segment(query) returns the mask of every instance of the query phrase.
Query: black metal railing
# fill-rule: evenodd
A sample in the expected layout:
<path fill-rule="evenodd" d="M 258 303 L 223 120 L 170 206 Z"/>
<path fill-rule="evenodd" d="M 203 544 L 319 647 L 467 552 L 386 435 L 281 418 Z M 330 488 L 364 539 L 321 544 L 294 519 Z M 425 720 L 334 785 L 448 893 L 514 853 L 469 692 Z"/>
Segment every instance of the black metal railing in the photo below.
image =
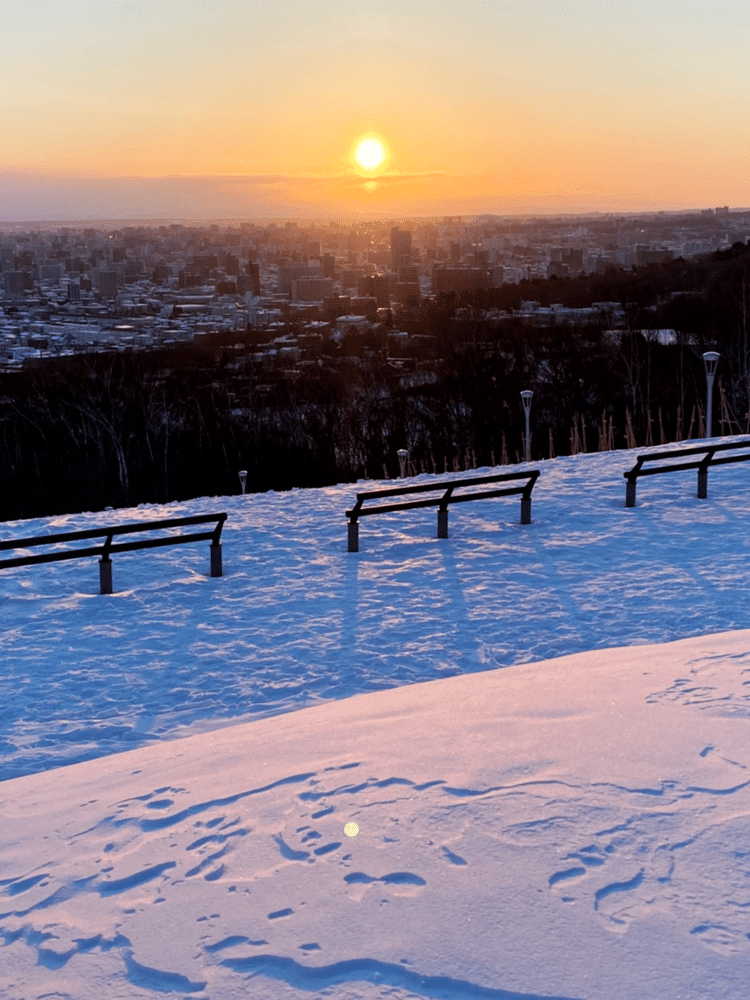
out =
<path fill-rule="evenodd" d="M 708 468 L 714 466 L 750 460 L 750 437 L 740 441 L 713 443 L 688 448 L 667 450 L 638 456 L 633 468 L 622 474 L 626 480 L 626 507 L 634 507 L 636 503 L 636 484 L 639 477 L 693 469 L 697 470 L 697 497 L 703 499 L 707 498 Z M 647 462 L 667 462 L 671 460 L 678 460 L 695 455 L 703 455 L 700 459 L 659 465 L 647 468 L 642 467 Z M 715 457 L 717 453 L 722 453 L 735 450 L 741 453 Z"/>
<path fill-rule="evenodd" d="M 358 519 L 364 516 L 425 507 L 438 507 L 437 518 L 437 538 L 448 538 L 448 507 L 453 504 L 504 496 L 521 495 L 521 524 L 531 523 L 531 492 L 540 474 L 539 470 L 526 471 L 487 476 L 474 477 L 438 482 L 428 482 L 415 485 L 358 493 L 356 505 L 345 513 L 348 519 L 348 552 L 359 551 Z M 496 489 L 483 489 L 465 493 L 457 491 L 486 484 L 525 480 L 522 486 Z M 385 498 L 413 495 L 426 492 L 439 493 L 441 495 L 423 499 L 390 503 L 376 503 Z M 377 502 L 372 506 L 364 506 L 371 500 Z"/>
<path fill-rule="evenodd" d="M 38 536 L 0 541 L 0 551 L 55 545 L 98 538 L 105 539 L 102 544 L 92 546 L 68 548 L 57 551 L 0 560 L 0 569 L 95 556 L 100 556 L 100 594 L 112 594 L 112 577 L 111 554 L 207 540 L 211 542 L 210 551 L 210 574 L 213 578 L 222 576 L 222 565 L 220 535 L 227 513 L 220 513 L 125 524 Z M 126 535 L 207 523 L 216 523 L 212 530 L 125 542 L 113 542 L 116 536 Z"/>

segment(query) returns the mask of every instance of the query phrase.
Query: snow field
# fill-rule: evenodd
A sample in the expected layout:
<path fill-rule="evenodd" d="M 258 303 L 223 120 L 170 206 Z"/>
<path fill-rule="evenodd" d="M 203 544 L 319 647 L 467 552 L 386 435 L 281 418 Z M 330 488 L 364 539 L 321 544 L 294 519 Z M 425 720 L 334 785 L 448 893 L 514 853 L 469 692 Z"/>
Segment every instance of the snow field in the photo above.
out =
<path fill-rule="evenodd" d="M 434 509 L 363 519 L 359 554 L 346 553 L 346 519 L 357 487 L 216 499 L 2 525 L 4 538 L 158 516 L 228 510 L 222 579 L 208 579 L 208 543 L 113 557 L 115 595 L 101 597 L 95 559 L 1 572 L 0 588 L 0 995 L 6 1000 L 145 1000 L 160 995 L 199 1000 L 416 1000 L 714 1000 L 746 1000 L 750 971 L 750 641 L 745 553 L 750 502 L 745 466 L 727 466 L 709 475 L 709 499 L 697 501 L 693 473 L 651 478 L 639 485 L 639 507 L 625 510 L 623 473 L 635 458 L 628 452 L 542 462 L 529 526 L 520 526 L 517 498 L 463 504 L 450 511 L 451 538 L 436 540 Z"/>
<path fill-rule="evenodd" d="M 0 825 L 0 935 L 3 939 L 0 992 L 11 1000 L 45 996 L 146 998 L 161 993 L 215 1000 L 249 995 L 265 1000 L 309 996 L 515 1000 L 519 998 L 744 997 L 750 971 L 750 742 L 749 738 L 750 630 L 656 646 L 589 652 L 554 661 L 400 687 L 5 782 Z M 346 837 L 343 826 L 354 819 L 358 837 Z"/>
<path fill-rule="evenodd" d="M 697 501 L 693 472 L 654 477 L 639 483 L 639 507 L 625 510 L 623 471 L 632 465 L 634 453 L 613 451 L 537 463 L 542 473 L 533 493 L 532 525 L 519 525 L 520 500 L 514 497 L 460 504 L 450 510 L 450 539 L 436 540 L 434 508 L 363 518 L 359 553 L 346 553 L 346 509 L 352 505 L 357 486 L 196 500 L 184 503 L 4 524 L 0 529 L 3 538 L 137 520 L 226 510 L 229 516 L 223 532 L 224 578 L 209 579 L 207 542 L 113 557 L 114 595 L 99 596 L 96 558 L 0 571 L 0 780 L 242 720 L 265 717 L 363 692 L 600 648 L 663 641 L 745 627 L 748 617 L 750 490 L 746 465 L 726 466 L 709 474 L 709 499 Z"/>

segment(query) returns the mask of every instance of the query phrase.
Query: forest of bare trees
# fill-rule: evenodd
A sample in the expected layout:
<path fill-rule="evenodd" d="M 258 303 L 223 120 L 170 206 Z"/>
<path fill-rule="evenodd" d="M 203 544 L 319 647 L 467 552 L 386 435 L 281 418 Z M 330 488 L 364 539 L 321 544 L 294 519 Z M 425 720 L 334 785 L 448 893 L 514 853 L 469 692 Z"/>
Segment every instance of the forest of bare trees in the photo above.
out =
<path fill-rule="evenodd" d="M 400 366 L 388 358 L 386 330 L 362 336 L 352 331 L 339 346 L 324 343 L 306 366 L 287 366 L 270 356 L 259 360 L 251 342 L 229 365 L 227 352 L 183 345 L 178 352 L 144 351 L 57 358 L 0 377 L 0 516 L 2 520 L 239 492 L 238 470 L 247 469 L 249 491 L 321 485 L 398 475 L 397 449 L 407 447 L 411 473 L 464 469 L 519 461 L 523 455 L 521 389 L 533 389 L 532 458 L 674 441 L 703 434 L 705 382 L 701 352 L 712 348 L 722 353 L 715 396 L 714 433 L 747 433 L 750 408 L 750 249 L 737 246 L 698 270 L 679 262 L 638 275 L 610 275 L 584 292 L 574 281 L 542 282 L 519 291 L 527 297 L 561 302 L 588 294 L 624 303 L 627 325 L 613 332 L 603 322 L 534 327 L 518 317 L 490 322 L 486 313 L 504 294 L 483 293 L 433 302 L 405 320 L 412 346 Z M 677 331 L 671 344 L 658 331 Z"/>

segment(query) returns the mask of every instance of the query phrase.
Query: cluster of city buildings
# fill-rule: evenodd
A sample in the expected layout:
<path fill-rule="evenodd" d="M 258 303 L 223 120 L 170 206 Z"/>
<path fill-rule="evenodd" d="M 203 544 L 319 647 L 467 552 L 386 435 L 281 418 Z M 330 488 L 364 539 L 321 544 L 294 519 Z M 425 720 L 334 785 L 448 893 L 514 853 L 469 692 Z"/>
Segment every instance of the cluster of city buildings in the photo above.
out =
<path fill-rule="evenodd" d="M 19 367 L 31 359 L 79 352 L 159 347 L 223 333 L 244 333 L 250 328 L 267 329 L 270 349 L 295 351 L 295 335 L 339 338 L 342 330 L 398 325 L 399 313 L 413 309 L 428 297 L 494 287 L 529 279 L 554 279 L 652 265 L 728 247 L 750 236 L 750 213 L 720 208 L 681 214 L 514 219 L 491 216 L 384 222 L 256 222 L 203 225 L 169 224 L 57 226 L 6 226 L 0 233 L 0 363 L 5 369 Z M 563 318 L 564 306 L 550 310 L 550 318 Z M 547 317 L 528 303 L 522 311 Z"/>

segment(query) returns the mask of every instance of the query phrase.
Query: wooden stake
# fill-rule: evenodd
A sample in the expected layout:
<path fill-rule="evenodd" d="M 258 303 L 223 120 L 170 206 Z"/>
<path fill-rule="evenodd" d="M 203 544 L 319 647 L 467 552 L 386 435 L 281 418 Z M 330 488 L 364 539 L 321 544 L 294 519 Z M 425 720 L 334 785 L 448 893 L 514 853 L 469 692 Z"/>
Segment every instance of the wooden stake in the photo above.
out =
<path fill-rule="evenodd" d="M 628 408 L 626 408 L 626 448 L 631 449 L 636 447 L 636 439 L 633 431 L 631 414 Z"/>
<path fill-rule="evenodd" d="M 573 426 L 571 432 L 571 444 L 570 455 L 576 455 L 582 451 L 582 444 L 578 428 L 579 416 L 576 412 L 574 416 Z"/>

